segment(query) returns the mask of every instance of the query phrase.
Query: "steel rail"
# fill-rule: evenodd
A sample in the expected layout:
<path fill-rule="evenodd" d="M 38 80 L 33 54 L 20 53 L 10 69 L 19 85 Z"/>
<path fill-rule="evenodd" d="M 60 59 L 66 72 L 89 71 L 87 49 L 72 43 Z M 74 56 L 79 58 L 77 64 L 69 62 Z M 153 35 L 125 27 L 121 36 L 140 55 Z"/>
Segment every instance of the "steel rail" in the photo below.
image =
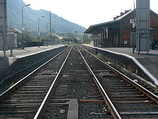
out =
<path fill-rule="evenodd" d="M 49 101 L 53 92 L 54 87 L 57 82 L 57 80 L 66 62 L 72 50 L 72 48 L 71 48 L 65 59 L 58 72 L 56 76 L 49 89 L 45 97 L 38 110 L 33 119 L 42 119 L 42 116 L 48 103 L 49 103 Z"/>
<path fill-rule="evenodd" d="M 97 86 L 101 92 L 103 96 L 105 102 L 108 106 L 108 107 L 110 110 L 110 112 L 115 119 L 122 119 L 120 115 L 113 104 L 106 92 L 101 84 L 92 70 L 87 62 L 79 49 L 78 50 L 81 56 L 84 61 L 84 62 L 90 73 L 92 75 L 95 82 Z"/>
<path fill-rule="evenodd" d="M 18 85 L 21 85 L 24 81 L 25 83 L 26 79 L 36 72 L 41 68 L 47 64 L 51 61 L 58 56 L 63 52 L 67 49 L 65 49 L 63 50 L 47 61 L 37 68 L 27 75 L 13 85 L 5 91 L 4 92 L 0 94 L 0 101 L 1 101 L 10 93 L 14 90 L 20 86 Z"/>
<path fill-rule="evenodd" d="M 157 103 L 158 103 L 158 96 L 153 93 L 142 86 L 134 81 L 130 78 L 121 72 L 116 69 L 110 65 L 106 63 L 99 58 L 93 54 L 89 52 L 89 51 L 82 47 L 82 48 L 96 58 L 101 62 L 107 66 L 116 73 L 121 76 L 122 76 L 123 79 L 127 81 L 132 85 L 139 90 L 144 94 L 148 96 L 146 97 L 150 97 L 149 98 Z"/>
<path fill-rule="evenodd" d="M 43 61 L 44 61 L 50 57 L 52 56 L 50 55 L 46 57 L 42 59 L 41 59 L 38 61 L 34 63 L 29 66 L 22 69 L 12 74 L 7 77 L 6 77 L 0 81 L 0 86 L 2 84 L 8 79 L 26 70 L 34 66 Z M 2 75 L 1 73 L 0 78 Z M 8 68 L 9 68 L 9 67 L 8 66 Z"/>

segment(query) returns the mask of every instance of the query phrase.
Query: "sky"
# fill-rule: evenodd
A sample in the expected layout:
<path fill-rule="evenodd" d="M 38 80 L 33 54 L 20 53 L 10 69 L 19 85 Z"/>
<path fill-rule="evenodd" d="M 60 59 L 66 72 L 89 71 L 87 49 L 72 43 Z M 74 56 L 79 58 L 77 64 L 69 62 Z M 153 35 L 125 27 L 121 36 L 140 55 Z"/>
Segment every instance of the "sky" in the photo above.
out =
<path fill-rule="evenodd" d="M 135 0 L 22 0 L 27 4 L 31 4 L 30 8 L 37 10 L 42 9 L 50 11 L 55 14 L 71 22 L 75 23 L 84 27 L 87 28 L 91 25 L 92 25 L 113 20 L 113 18 L 126 10 L 133 9 L 134 7 Z M 158 13 L 158 0 L 150 0 L 150 7 L 154 12 Z"/>

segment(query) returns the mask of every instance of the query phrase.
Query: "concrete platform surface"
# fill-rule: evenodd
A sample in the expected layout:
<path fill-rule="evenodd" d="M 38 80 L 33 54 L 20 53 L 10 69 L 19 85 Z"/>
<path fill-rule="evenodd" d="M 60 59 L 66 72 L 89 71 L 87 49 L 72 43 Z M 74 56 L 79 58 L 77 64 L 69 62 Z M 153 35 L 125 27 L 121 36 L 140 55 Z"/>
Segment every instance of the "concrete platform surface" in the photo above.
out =
<path fill-rule="evenodd" d="M 143 57 L 158 57 L 158 50 L 150 50 L 148 54 L 146 53 L 148 52 L 141 52 L 138 54 L 135 50 L 135 53 L 133 53 L 133 49 L 131 48 L 123 48 L 125 47 L 119 48 L 114 48 L 116 47 L 112 48 L 102 48 L 104 49 L 116 52 L 121 53 L 122 53 L 132 56 L 136 58 Z"/>
<path fill-rule="evenodd" d="M 148 52 L 141 52 L 138 54 L 137 52 L 133 53 L 133 49 L 131 48 L 103 48 L 103 49 L 118 53 L 123 54 L 121 55 L 126 55 L 127 57 L 130 56 L 136 59 L 135 62 L 139 61 L 138 62 L 140 63 L 136 63 L 145 71 L 143 72 L 147 72 L 145 73 L 152 78 L 156 85 L 157 84 L 158 86 L 158 50 L 151 50 L 147 53 Z"/>
<path fill-rule="evenodd" d="M 47 46 L 33 47 L 25 47 L 25 49 L 13 49 L 13 56 L 11 56 L 11 51 L 9 50 L 6 51 L 6 57 L 18 57 L 16 58 L 24 57 L 28 55 L 34 54 L 48 50 L 63 46 L 64 45 L 55 45 L 51 46 Z M 4 56 L 4 52 L 2 51 L 0 51 L 0 58 L 1 60 Z"/>
<path fill-rule="evenodd" d="M 138 54 L 135 50 L 135 53 L 133 53 L 133 48 L 117 47 L 103 48 L 95 47 L 91 45 L 85 45 L 87 46 L 96 48 L 107 51 L 117 54 L 125 56 L 131 59 L 138 65 L 139 65 L 140 68 L 151 78 L 156 85 L 158 85 L 158 50 L 151 50 L 147 53 L 148 52 L 141 52 Z"/>
<path fill-rule="evenodd" d="M 8 67 L 15 61 L 19 58 L 25 57 L 31 55 L 46 51 L 60 47 L 65 46 L 63 45 L 55 45 L 51 46 L 47 46 L 33 47 L 25 47 L 25 49 L 13 49 L 12 53 L 12 57 L 11 55 L 11 51 L 9 50 L 6 51 L 6 57 L 4 57 L 4 52 L 2 51 L 0 51 L 0 73 L 2 72 Z"/>
<path fill-rule="evenodd" d="M 136 58 L 152 75 L 158 80 L 158 50 L 150 50 L 150 51 L 149 53 L 145 52 L 140 52 L 139 54 L 137 53 L 133 53 L 132 48 L 105 48 L 105 49 L 116 52 L 126 54 Z"/>

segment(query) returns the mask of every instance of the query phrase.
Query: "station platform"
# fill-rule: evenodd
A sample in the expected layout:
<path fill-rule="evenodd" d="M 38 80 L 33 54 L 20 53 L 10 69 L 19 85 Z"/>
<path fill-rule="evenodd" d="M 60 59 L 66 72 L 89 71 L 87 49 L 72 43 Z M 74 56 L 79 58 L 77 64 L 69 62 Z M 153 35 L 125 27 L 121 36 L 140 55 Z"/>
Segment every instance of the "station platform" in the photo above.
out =
<path fill-rule="evenodd" d="M 2 51 L 0 51 L 0 73 L 6 69 L 8 67 L 19 58 L 26 57 L 32 55 L 37 54 L 41 52 L 43 52 L 54 49 L 60 47 L 65 46 L 63 45 L 53 45 L 48 46 L 43 46 L 37 47 L 39 46 L 33 47 L 26 47 L 23 49 L 13 49 L 11 54 L 11 50 L 7 50 L 6 53 L 6 57 L 4 57 L 4 52 Z"/>
<path fill-rule="evenodd" d="M 122 55 L 131 59 L 139 65 L 140 68 L 141 66 L 141 69 L 152 78 L 156 85 L 157 84 L 158 86 L 158 50 L 151 50 L 147 53 L 148 52 L 141 52 L 138 54 L 135 50 L 135 53 L 133 53 L 133 48 L 115 47 L 117 48 L 114 47 L 104 48 L 95 47 L 91 45 L 85 45 L 87 46 L 96 48 L 110 52 L 114 53 L 115 54 Z"/>
<path fill-rule="evenodd" d="M 11 51 L 9 50 L 6 51 L 6 57 L 17 57 L 17 58 L 24 57 L 28 55 L 36 54 L 40 52 L 42 52 L 56 48 L 63 46 L 65 45 L 51 45 L 49 46 L 43 46 L 37 47 L 39 46 L 33 47 L 26 47 L 23 49 L 13 49 L 13 53 L 12 54 L 14 55 L 11 56 Z M 0 51 L 0 59 L 4 58 L 4 55 L 3 51 Z"/>

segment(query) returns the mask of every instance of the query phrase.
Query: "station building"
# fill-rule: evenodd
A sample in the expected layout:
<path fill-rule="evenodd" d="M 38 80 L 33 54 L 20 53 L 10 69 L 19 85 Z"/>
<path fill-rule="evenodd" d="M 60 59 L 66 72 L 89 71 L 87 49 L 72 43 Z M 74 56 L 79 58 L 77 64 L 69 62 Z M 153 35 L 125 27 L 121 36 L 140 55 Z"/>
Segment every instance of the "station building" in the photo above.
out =
<path fill-rule="evenodd" d="M 114 17 L 114 20 L 112 21 L 102 23 L 98 24 L 92 25 L 83 33 L 87 34 L 92 34 L 92 41 L 94 46 L 101 47 L 130 47 L 131 45 L 131 34 L 136 32 L 135 19 L 136 21 L 136 9 L 132 10 L 127 10 L 123 12 L 121 12 L 119 16 Z M 152 44 L 153 42 L 157 44 L 158 44 L 158 13 L 157 15 L 154 11 L 150 10 L 150 37 Z"/>

